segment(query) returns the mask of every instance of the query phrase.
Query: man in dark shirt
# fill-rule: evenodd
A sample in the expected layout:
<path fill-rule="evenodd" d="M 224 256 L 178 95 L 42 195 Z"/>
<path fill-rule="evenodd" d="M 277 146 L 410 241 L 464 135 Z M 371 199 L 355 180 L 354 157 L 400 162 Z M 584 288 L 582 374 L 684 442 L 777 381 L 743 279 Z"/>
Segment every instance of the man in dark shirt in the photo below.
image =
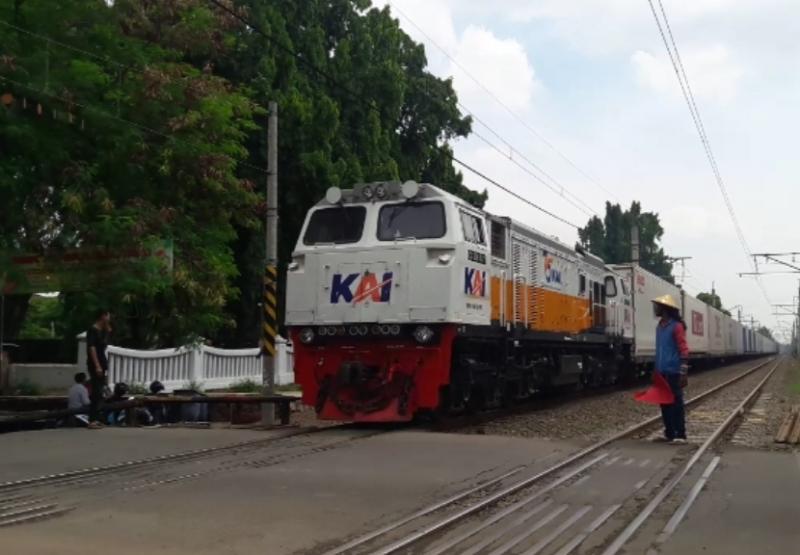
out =
<path fill-rule="evenodd" d="M 107 350 L 108 344 L 108 337 L 111 330 L 110 323 L 112 314 L 107 310 L 99 310 L 95 322 L 87 331 L 87 363 L 91 386 L 90 401 L 89 428 L 96 429 L 102 427 L 99 408 L 102 401 L 108 370 Z"/>

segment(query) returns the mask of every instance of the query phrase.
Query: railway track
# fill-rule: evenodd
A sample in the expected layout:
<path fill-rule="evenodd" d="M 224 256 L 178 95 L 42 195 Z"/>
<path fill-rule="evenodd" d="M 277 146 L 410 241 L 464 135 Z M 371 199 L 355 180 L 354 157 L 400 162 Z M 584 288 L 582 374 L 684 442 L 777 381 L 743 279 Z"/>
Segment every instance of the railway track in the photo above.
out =
<path fill-rule="evenodd" d="M 660 421 L 660 417 L 648 418 L 618 433 L 588 446 L 562 460 L 543 469 L 518 469 L 401 518 L 367 534 L 327 549 L 322 555 L 418 553 L 437 555 L 453 553 L 501 555 L 507 553 L 530 555 L 547 552 L 568 555 L 577 551 L 613 555 L 621 551 L 657 511 L 668 519 L 653 545 L 665 541 L 676 527 L 718 462 L 718 457 L 712 459 L 683 501 L 675 507 L 676 490 L 697 472 L 698 464 L 745 410 L 781 363 L 771 359 L 752 366 L 738 375 L 686 401 L 691 427 L 694 416 L 702 414 L 691 444 L 683 449 L 665 445 L 656 459 L 638 455 L 628 438 L 647 436 L 646 432 Z M 582 499 L 585 483 L 590 480 L 599 493 Z"/>
<path fill-rule="evenodd" d="M 239 442 L 215 447 L 197 449 L 165 455 L 125 461 L 112 464 L 0 483 L 0 527 L 33 522 L 62 515 L 73 510 L 89 497 L 103 497 L 122 491 L 129 492 L 187 480 L 197 479 L 238 467 L 264 467 L 339 447 L 351 441 L 365 438 L 384 432 L 384 430 L 357 429 L 347 424 L 322 428 L 294 430 L 277 437 Z M 320 434 L 327 431 L 332 434 Z"/>

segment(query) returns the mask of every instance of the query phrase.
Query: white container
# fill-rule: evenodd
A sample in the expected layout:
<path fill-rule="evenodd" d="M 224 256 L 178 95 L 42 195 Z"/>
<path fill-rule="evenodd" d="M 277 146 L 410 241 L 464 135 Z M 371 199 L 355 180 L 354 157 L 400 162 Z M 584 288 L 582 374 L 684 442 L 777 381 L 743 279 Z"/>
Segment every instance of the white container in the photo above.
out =
<path fill-rule="evenodd" d="M 634 328 L 635 348 L 634 357 L 637 362 L 644 362 L 653 360 L 655 355 L 655 338 L 658 321 L 653 310 L 652 300 L 666 294 L 672 295 L 675 300 L 680 303 L 681 292 L 678 287 L 655 275 L 637 265 L 614 265 L 613 269 L 624 276 L 632 284 L 634 319 Z"/>
<path fill-rule="evenodd" d="M 683 291 L 682 314 L 687 326 L 687 331 L 686 335 L 688 346 L 690 353 L 690 357 L 704 356 L 709 353 L 709 330 L 708 305 L 686 293 Z"/>

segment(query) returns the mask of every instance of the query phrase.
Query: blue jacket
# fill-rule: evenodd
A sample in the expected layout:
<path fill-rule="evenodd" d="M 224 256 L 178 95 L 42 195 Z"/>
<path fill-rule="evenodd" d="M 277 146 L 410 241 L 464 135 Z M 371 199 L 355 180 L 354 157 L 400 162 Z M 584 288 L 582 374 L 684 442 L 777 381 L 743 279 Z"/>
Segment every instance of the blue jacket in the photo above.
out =
<path fill-rule="evenodd" d="M 655 369 L 663 374 L 675 374 L 680 373 L 681 365 L 681 348 L 676 337 L 676 326 L 684 326 L 680 322 L 673 320 L 669 320 L 664 326 L 660 321 L 656 331 L 656 344 Z M 678 334 L 682 335 L 683 329 L 681 329 Z"/>

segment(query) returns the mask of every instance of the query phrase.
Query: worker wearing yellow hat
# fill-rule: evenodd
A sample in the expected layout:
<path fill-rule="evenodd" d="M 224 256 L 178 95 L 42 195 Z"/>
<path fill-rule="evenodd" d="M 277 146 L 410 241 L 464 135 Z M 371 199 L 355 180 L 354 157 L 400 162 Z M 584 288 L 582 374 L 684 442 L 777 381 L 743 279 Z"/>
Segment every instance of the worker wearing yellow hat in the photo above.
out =
<path fill-rule="evenodd" d="M 685 414 L 683 395 L 683 388 L 688 384 L 688 358 L 689 354 L 686 338 L 686 326 L 680 315 L 680 306 L 671 295 L 663 295 L 652 300 L 655 314 L 659 319 L 656 331 L 656 346 L 655 371 L 661 374 L 669 385 L 674 397 L 674 403 L 667 405 L 661 405 L 662 415 L 664 426 L 664 437 L 660 440 L 678 444 L 686 443 Z"/>

